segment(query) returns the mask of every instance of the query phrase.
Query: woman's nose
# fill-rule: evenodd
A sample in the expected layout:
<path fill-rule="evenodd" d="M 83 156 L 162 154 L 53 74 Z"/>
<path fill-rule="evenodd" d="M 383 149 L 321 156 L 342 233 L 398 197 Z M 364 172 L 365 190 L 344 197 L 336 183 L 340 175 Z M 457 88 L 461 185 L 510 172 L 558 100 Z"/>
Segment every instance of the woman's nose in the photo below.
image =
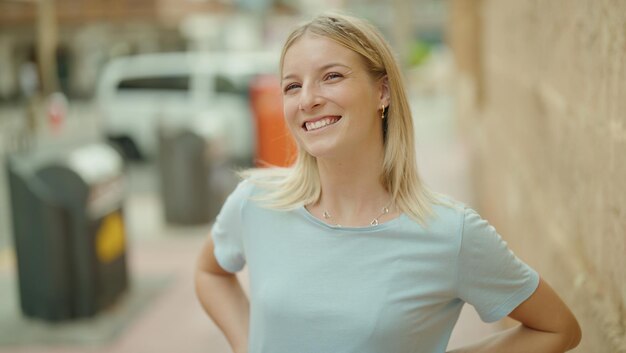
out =
<path fill-rule="evenodd" d="M 320 96 L 318 90 L 312 85 L 305 85 L 301 91 L 300 97 L 299 108 L 300 110 L 305 112 L 313 110 L 322 104 L 323 100 Z"/>

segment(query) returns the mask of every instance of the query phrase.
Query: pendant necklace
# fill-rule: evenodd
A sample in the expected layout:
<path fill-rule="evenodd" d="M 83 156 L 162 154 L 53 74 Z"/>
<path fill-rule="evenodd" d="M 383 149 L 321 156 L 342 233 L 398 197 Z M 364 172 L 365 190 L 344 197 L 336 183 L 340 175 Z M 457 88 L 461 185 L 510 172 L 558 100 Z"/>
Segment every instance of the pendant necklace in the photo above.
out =
<path fill-rule="evenodd" d="M 379 218 L 389 213 L 389 208 L 391 204 L 391 202 L 389 202 L 386 206 L 381 209 L 381 213 L 379 214 L 370 222 L 370 226 L 376 226 L 380 224 L 379 222 Z M 332 217 L 330 213 L 326 210 L 325 211 L 324 209 L 323 214 L 324 219 L 328 220 L 332 219 Z M 340 227 L 342 227 L 341 224 L 335 224 L 335 226 Z"/>

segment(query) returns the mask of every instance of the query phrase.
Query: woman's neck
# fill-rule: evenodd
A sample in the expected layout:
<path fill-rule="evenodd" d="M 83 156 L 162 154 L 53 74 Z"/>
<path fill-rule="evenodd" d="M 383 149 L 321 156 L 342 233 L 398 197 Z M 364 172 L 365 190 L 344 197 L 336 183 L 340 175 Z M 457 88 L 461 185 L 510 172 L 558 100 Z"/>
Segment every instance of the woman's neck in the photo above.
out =
<path fill-rule="evenodd" d="M 318 167 L 322 192 L 319 201 L 314 205 L 309 205 L 309 210 L 317 216 L 322 218 L 325 211 L 332 219 L 331 223 L 340 223 L 344 225 L 366 225 L 381 214 L 382 208 L 390 205 L 391 197 L 380 180 L 383 170 L 383 153 L 382 149 L 376 153 L 360 153 L 340 159 L 332 159 L 318 158 Z"/>

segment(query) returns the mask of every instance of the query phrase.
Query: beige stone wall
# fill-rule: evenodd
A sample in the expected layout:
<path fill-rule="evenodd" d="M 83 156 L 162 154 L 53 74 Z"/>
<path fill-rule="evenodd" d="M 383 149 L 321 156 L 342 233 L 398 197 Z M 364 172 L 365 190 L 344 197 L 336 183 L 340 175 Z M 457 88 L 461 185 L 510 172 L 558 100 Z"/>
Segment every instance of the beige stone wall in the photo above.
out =
<path fill-rule="evenodd" d="M 457 106 L 462 129 L 471 143 L 474 160 L 473 174 L 480 213 L 495 225 L 517 254 L 539 271 L 571 307 L 581 322 L 584 338 L 576 352 L 613 353 L 626 351 L 626 0 L 562 0 L 540 1 L 498 0 L 452 0 L 450 4 L 449 32 L 459 73 Z"/>

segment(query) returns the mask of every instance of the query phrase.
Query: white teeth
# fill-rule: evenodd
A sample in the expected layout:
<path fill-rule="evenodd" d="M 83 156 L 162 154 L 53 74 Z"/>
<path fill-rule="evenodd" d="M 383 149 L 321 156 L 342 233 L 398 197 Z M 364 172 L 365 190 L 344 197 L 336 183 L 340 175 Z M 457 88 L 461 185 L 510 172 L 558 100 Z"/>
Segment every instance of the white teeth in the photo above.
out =
<path fill-rule="evenodd" d="M 338 121 L 340 119 L 336 118 L 326 118 L 313 122 L 306 122 L 305 125 L 307 131 L 315 130 L 332 124 Z"/>

